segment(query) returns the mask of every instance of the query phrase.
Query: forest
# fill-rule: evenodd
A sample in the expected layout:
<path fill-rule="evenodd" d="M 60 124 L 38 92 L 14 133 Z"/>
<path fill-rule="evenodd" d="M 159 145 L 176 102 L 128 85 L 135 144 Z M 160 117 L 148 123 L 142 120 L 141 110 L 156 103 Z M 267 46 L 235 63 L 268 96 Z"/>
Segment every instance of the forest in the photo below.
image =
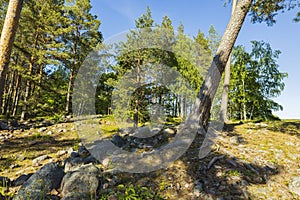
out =
<path fill-rule="evenodd" d="M 276 116 L 273 112 L 285 109 L 275 100 L 284 90 L 288 73 L 281 71 L 278 61 L 281 54 L 280 49 L 273 49 L 271 44 L 262 40 L 255 40 L 243 45 L 234 45 L 246 17 L 250 17 L 252 23 L 264 23 L 268 26 L 276 26 L 276 14 L 298 8 L 300 3 L 295 0 L 240 0 L 224 1 L 232 10 L 231 17 L 224 34 L 219 33 L 212 24 L 207 33 L 198 30 L 197 35 L 187 35 L 183 22 L 176 26 L 169 15 L 161 16 L 161 22 L 153 19 L 151 7 L 147 6 L 141 15 L 133 21 L 135 27 L 108 40 L 103 37 L 101 17 L 93 14 L 91 0 L 0 0 L 0 34 L 0 199 L 236 199 L 290 199 L 299 199 L 299 160 L 299 136 L 300 124 L 297 120 L 287 121 Z M 291 170 L 285 178 L 283 172 L 287 169 Z M 299 22 L 299 14 L 292 20 Z M 281 189 L 281 193 L 271 193 Z"/>

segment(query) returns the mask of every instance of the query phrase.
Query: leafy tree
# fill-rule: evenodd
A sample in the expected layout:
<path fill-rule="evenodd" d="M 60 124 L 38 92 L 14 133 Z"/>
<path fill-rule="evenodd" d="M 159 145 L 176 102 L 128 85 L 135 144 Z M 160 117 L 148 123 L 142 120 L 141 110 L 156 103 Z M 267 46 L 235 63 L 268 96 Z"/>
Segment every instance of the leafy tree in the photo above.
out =
<path fill-rule="evenodd" d="M 63 61 L 64 65 L 69 71 L 69 80 L 67 93 L 66 100 L 66 105 L 65 109 L 66 113 L 70 112 L 71 99 L 72 95 L 72 91 L 74 83 L 74 79 L 76 75 L 79 68 L 90 51 L 98 45 L 102 40 L 102 35 L 99 31 L 100 22 L 97 18 L 97 16 L 93 16 L 90 12 L 91 8 L 90 0 L 66 0 L 65 10 L 67 18 L 66 26 L 68 27 L 68 32 L 63 36 L 63 40 L 65 45 L 65 51 L 68 54 Z"/>
<path fill-rule="evenodd" d="M 279 96 L 284 87 L 283 79 L 288 75 L 279 71 L 277 61 L 280 51 L 276 50 L 272 50 L 270 44 L 264 42 L 252 41 L 252 49 L 251 53 L 247 53 L 243 47 L 239 46 L 234 49 L 233 54 L 232 75 L 230 87 L 230 116 L 235 119 L 243 120 L 260 118 L 265 119 L 273 118 L 272 111 L 282 110 L 282 106 L 272 100 L 275 97 Z"/>
<path fill-rule="evenodd" d="M 48 109 L 45 105 L 43 96 L 41 95 L 51 91 L 48 90 L 44 91 L 47 87 L 44 80 L 47 76 L 46 71 L 48 70 L 52 71 L 55 65 L 59 64 L 57 58 L 64 54 L 60 50 L 63 46 L 60 40 L 60 34 L 65 30 L 62 25 L 64 22 L 64 18 L 62 14 L 63 5 L 63 1 L 58 1 L 54 0 L 50 1 L 38 0 L 40 1 L 29 1 L 25 3 L 20 22 L 20 30 L 18 33 L 16 43 L 17 46 L 16 53 L 21 58 L 20 62 L 24 62 L 22 75 L 25 82 L 25 92 L 21 101 L 22 107 L 21 119 L 25 119 L 29 116 L 33 117 L 39 113 L 43 113 Z"/>
<path fill-rule="evenodd" d="M 209 30 L 208 33 L 207 39 L 208 41 L 208 45 L 211 52 L 211 55 L 214 56 L 215 56 L 217 50 L 220 44 L 221 37 L 215 29 L 216 28 L 212 25 L 211 25 Z"/>
<path fill-rule="evenodd" d="M 199 122 L 206 128 L 208 127 L 208 123 L 210 116 L 210 111 L 212 104 L 213 99 L 215 95 L 221 79 L 221 75 L 223 74 L 225 67 L 237 37 L 242 26 L 245 18 L 249 11 L 251 11 L 250 13 L 253 22 L 265 22 L 269 25 L 276 23 L 274 18 L 278 12 L 290 7 L 290 1 L 280 0 L 276 1 L 270 0 L 256 0 L 258 1 L 250 0 L 240 0 L 230 20 L 223 36 L 221 42 L 214 58 L 208 74 L 204 82 L 198 95 L 200 99 L 200 103 L 198 112 L 199 114 Z"/>

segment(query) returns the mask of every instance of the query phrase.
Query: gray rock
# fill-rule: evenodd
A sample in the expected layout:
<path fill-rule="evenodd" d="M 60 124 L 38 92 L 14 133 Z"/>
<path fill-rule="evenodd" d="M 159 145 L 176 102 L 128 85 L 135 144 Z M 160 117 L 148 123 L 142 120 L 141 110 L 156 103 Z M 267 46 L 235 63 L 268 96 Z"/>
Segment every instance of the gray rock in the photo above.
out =
<path fill-rule="evenodd" d="M 5 121 L 0 121 L 0 130 L 8 130 L 9 128 L 8 123 Z"/>
<path fill-rule="evenodd" d="M 86 148 L 85 146 L 79 146 L 78 151 L 79 156 L 85 158 L 90 155 L 90 153 Z"/>
<path fill-rule="evenodd" d="M 32 164 L 33 166 L 37 166 L 41 164 L 40 163 L 50 157 L 47 155 L 43 155 L 41 156 L 40 156 L 32 160 Z"/>
<path fill-rule="evenodd" d="M 164 133 L 171 134 L 171 135 L 175 134 L 175 131 L 174 130 L 170 128 L 167 128 L 163 130 Z"/>
<path fill-rule="evenodd" d="M 68 172 L 64 177 L 61 184 L 61 190 L 62 190 L 61 194 L 64 200 L 69 199 L 67 200 L 76 199 L 94 199 L 95 197 L 96 192 L 99 185 L 99 181 L 98 176 L 100 172 L 98 168 L 91 164 L 87 164 L 89 165 L 84 165 L 79 168 L 76 171 Z"/>
<path fill-rule="evenodd" d="M 79 157 L 74 157 L 76 158 L 69 158 L 65 160 L 64 165 L 64 171 L 66 172 L 73 171 L 80 167 L 80 166 L 84 164 L 84 162 L 83 158 Z"/>
<path fill-rule="evenodd" d="M 10 125 L 10 126 L 14 127 L 18 127 L 19 125 L 18 121 L 16 120 L 11 120 Z"/>
<path fill-rule="evenodd" d="M 24 174 L 20 176 L 12 182 L 12 185 L 15 186 L 19 186 L 25 183 L 32 175 L 33 174 Z"/>
<path fill-rule="evenodd" d="M 295 177 L 289 185 L 289 187 L 290 191 L 300 196 L 300 177 Z"/>
<path fill-rule="evenodd" d="M 113 143 L 117 146 L 119 147 L 123 147 L 126 143 L 126 140 L 122 138 L 122 137 L 118 135 L 114 135 L 111 141 Z"/>
<path fill-rule="evenodd" d="M 248 186 L 249 184 L 246 180 L 242 180 L 241 183 L 242 186 Z"/>
<path fill-rule="evenodd" d="M 60 185 L 62 179 L 64 175 L 63 169 L 56 164 L 54 163 L 49 163 L 47 164 L 41 168 L 26 181 L 21 187 L 17 195 L 13 198 L 14 200 L 35 199 L 45 199 L 46 194 L 51 192 L 52 189 L 58 189 Z"/>
<path fill-rule="evenodd" d="M 240 144 L 242 142 L 241 138 L 237 136 L 232 136 L 234 137 L 230 137 L 230 143 L 235 144 Z"/>
<path fill-rule="evenodd" d="M 92 155 L 90 155 L 84 159 L 84 164 L 95 163 L 97 162 L 96 158 Z"/>
<path fill-rule="evenodd" d="M 72 154 L 70 153 L 74 152 L 74 150 L 72 147 L 68 149 L 67 152 L 70 156 Z"/>
<path fill-rule="evenodd" d="M 70 153 L 70 157 L 73 158 L 79 157 L 79 154 L 76 152 L 74 151 Z"/>
<path fill-rule="evenodd" d="M 41 133 L 46 131 L 48 129 L 46 127 L 42 127 L 38 129 L 38 132 Z"/>
<path fill-rule="evenodd" d="M 68 153 L 66 152 L 68 151 L 63 150 L 61 150 L 57 152 L 56 155 L 58 156 L 62 156 Z"/>

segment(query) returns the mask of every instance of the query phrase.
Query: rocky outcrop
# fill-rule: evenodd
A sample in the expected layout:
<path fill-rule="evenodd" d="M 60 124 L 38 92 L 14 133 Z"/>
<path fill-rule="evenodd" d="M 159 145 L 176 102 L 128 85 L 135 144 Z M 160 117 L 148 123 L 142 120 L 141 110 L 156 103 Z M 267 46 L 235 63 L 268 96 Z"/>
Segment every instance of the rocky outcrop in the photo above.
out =
<path fill-rule="evenodd" d="M 96 192 L 99 185 L 99 178 L 100 171 L 98 168 L 91 164 L 80 166 L 77 170 L 68 172 L 64 177 L 61 184 L 61 194 L 64 200 L 79 199 L 95 199 Z"/>
<path fill-rule="evenodd" d="M 58 189 L 60 186 L 61 181 L 64 175 L 64 171 L 61 167 L 54 163 L 49 163 L 42 167 L 23 184 L 18 192 L 18 193 L 14 198 L 14 200 L 33 199 L 45 199 L 46 195 L 51 192 L 52 189 Z"/>

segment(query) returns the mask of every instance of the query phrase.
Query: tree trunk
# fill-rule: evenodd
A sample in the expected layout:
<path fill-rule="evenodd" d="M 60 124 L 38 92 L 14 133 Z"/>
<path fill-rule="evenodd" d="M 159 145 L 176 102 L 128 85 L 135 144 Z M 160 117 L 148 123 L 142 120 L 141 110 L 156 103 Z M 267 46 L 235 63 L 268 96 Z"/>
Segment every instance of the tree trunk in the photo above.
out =
<path fill-rule="evenodd" d="M 38 92 L 37 91 L 38 95 L 37 93 L 38 97 L 39 99 L 41 95 L 41 91 L 43 76 L 43 70 L 44 68 L 42 64 L 41 63 L 39 70 L 39 75 L 38 88 L 37 90 Z"/>
<path fill-rule="evenodd" d="M 224 83 L 222 96 L 220 116 L 220 120 L 226 122 L 228 121 L 227 113 L 228 105 L 229 86 L 230 84 L 230 70 L 232 58 L 232 52 L 231 52 L 228 59 L 225 69 L 224 79 Z M 232 5 L 232 14 L 231 14 L 232 16 L 236 7 L 237 1 L 238 0 L 233 0 Z"/>
<path fill-rule="evenodd" d="M 73 48 L 73 60 L 72 65 L 70 71 L 68 87 L 67 95 L 66 100 L 66 105 L 65 110 L 66 114 L 68 114 L 70 113 L 70 109 L 72 94 L 73 87 L 75 75 L 76 73 L 76 67 L 77 63 L 76 60 L 78 37 L 79 39 L 80 34 L 78 26 L 77 25 L 75 32 L 75 36 Z"/>
<path fill-rule="evenodd" d="M 10 108 L 12 104 L 11 98 L 13 90 L 15 83 L 15 76 L 16 72 L 15 71 L 11 73 L 11 76 L 8 89 L 6 95 L 6 99 L 3 101 L 5 102 L 3 107 L 2 108 L 2 114 L 6 115 L 7 117 L 8 118 L 9 118 L 10 112 Z"/>
<path fill-rule="evenodd" d="M 5 79 L 8 68 L 8 66 L 13 45 L 15 35 L 17 31 L 18 24 L 20 16 L 23 0 L 10 0 L 8 7 L 7 12 L 2 31 L 0 42 L 0 109 L 2 106 L 3 95 L 5 84 Z"/>
<path fill-rule="evenodd" d="M 27 118 L 28 108 L 28 103 L 30 95 L 31 83 L 31 81 L 29 77 L 31 77 L 33 72 L 34 64 L 34 59 L 35 59 L 34 55 L 31 55 L 30 59 L 28 75 L 26 82 L 25 92 L 24 99 L 24 104 L 22 110 L 21 116 L 21 120 L 25 120 Z M 34 40 L 33 49 L 35 50 L 37 48 L 38 42 L 39 34 L 38 30 L 36 30 Z"/>
<path fill-rule="evenodd" d="M 253 0 L 240 0 L 231 18 L 224 34 L 221 41 L 220 45 L 214 58 L 208 73 L 203 84 L 202 83 L 201 89 L 198 95 L 198 99 L 200 99 L 197 111 L 199 115 L 199 122 L 207 131 L 210 115 L 210 111 L 212 104 L 213 99 L 215 95 L 220 82 L 221 76 L 224 71 L 227 62 L 231 51 L 233 47 L 242 26 L 249 9 L 251 5 Z"/>
<path fill-rule="evenodd" d="M 19 93 L 20 89 L 19 89 L 22 77 L 20 76 L 22 75 L 18 75 L 18 76 L 15 89 L 13 97 L 13 107 L 12 116 L 15 117 L 17 112 L 18 103 L 20 94 Z"/>
<path fill-rule="evenodd" d="M 138 117 L 139 107 L 139 98 L 137 94 L 136 96 L 135 104 L 134 117 L 134 128 L 138 128 L 139 116 Z M 141 84 L 140 81 L 140 61 L 141 63 L 140 56 L 141 58 L 140 53 L 140 51 L 138 51 L 138 57 L 136 69 L 137 77 L 136 76 L 137 80 L 137 89 L 139 89 Z"/>

